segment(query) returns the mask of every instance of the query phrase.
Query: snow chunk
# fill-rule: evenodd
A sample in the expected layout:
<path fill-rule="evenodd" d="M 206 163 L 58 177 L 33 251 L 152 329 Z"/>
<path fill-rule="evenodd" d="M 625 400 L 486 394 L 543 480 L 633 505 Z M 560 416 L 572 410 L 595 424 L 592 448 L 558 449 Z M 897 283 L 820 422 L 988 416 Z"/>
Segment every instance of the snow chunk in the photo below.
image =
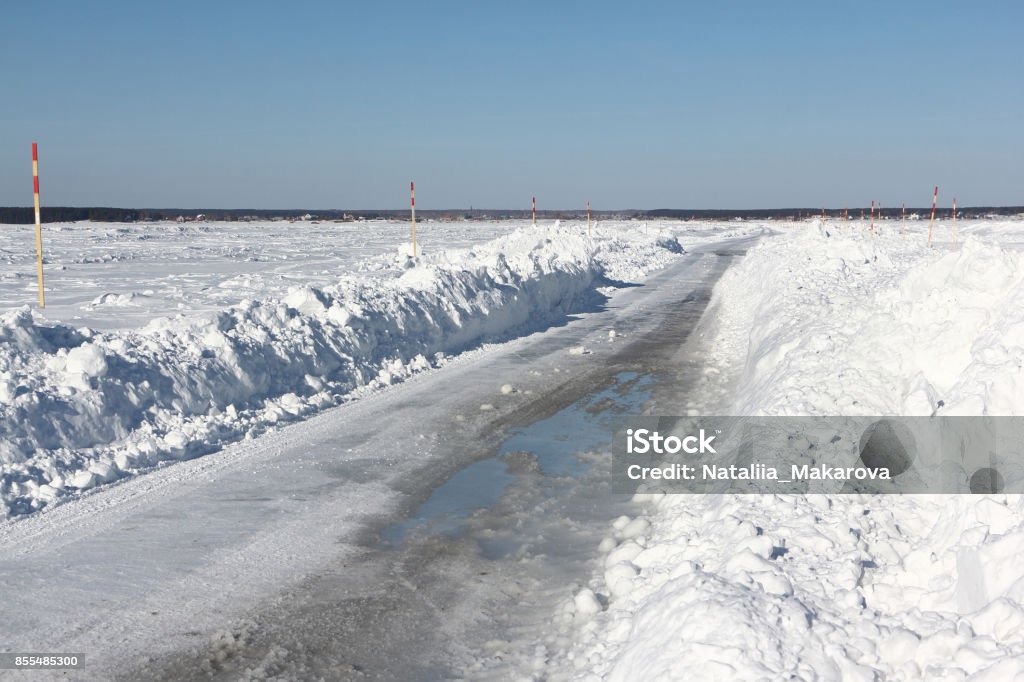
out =
<path fill-rule="evenodd" d="M 88 343 L 69 350 L 65 362 L 65 368 L 68 373 L 84 375 L 91 378 L 101 377 L 107 373 L 108 366 L 105 354 L 101 348 L 94 344 Z"/>
<path fill-rule="evenodd" d="M 574 597 L 573 602 L 575 613 L 579 616 L 586 618 L 598 613 L 602 611 L 602 605 L 593 591 L 588 588 L 583 588 Z"/>

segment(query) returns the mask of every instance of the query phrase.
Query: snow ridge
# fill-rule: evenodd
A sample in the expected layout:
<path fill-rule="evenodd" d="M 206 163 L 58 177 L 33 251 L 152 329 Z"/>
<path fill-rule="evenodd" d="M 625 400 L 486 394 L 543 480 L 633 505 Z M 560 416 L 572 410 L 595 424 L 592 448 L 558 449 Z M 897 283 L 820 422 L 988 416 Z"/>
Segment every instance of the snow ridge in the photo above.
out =
<path fill-rule="evenodd" d="M 723 349 L 719 363 L 744 367 L 731 409 L 734 414 L 793 415 L 809 414 L 876 415 L 1020 415 L 1024 408 L 1024 256 L 969 236 L 957 250 L 929 248 L 919 234 L 903 239 L 894 231 L 873 239 L 836 225 L 818 226 L 764 242 L 721 279 L 712 303 L 720 315 L 716 347 Z"/>
<path fill-rule="evenodd" d="M 563 605 L 558 624 L 573 635 L 575 642 L 549 662 L 567 678 L 590 680 L 951 680 L 981 682 L 1024 678 L 1024 495 L 765 495 L 637 495 L 644 508 L 636 518 L 618 518 L 601 544 L 602 568 Z M 712 376 L 731 375 L 720 394 L 727 411 L 742 415 L 1024 414 L 1024 259 L 1021 254 L 970 237 L 954 251 L 947 242 L 928 249 L 920 231 L 903 239 L 895 229 L 872 239 L 863 225 L 819 225 L 802 225 L 755 247 L 718 281 L 706 319 Z M 705 413 L 715 414 L 723 405 L 707 405 Z"/>
<path fill-rule="evenodd" d="M 412 374 L 444 363 L 447 356 L 482 343 L 530 332 L 595 303 L 598 289 L 614 279 L 639 278 L 681 252 L 675 237 L 624 235 L 591 239 L 577 230 L 555 226 L 521 230 L 471 249 L 445 251 L 415 259 L 399 257 L 404 273 L 390 280 L 346 275 L 327 288 L 293 287 L 281 299 L 250 300 L 212 315 L 155 319 L 141 329 L 101 333 L 85 328 L 39 324 L 27 307 L 0 316 L 0 493 L 5 515 L 32 512 L 69 493 L 85 490 L 170 460 L 199 456 L 229 442 L 398 381 Z"/>

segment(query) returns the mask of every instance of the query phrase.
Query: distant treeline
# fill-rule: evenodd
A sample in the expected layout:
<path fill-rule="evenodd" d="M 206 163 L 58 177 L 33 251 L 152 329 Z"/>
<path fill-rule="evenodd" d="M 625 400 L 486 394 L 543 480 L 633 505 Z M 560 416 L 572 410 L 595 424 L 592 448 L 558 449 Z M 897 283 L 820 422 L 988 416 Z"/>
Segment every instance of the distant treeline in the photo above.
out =
<path fill-rule="evenodd" d="M 293 219 L 330 220 L 369 220 L 382 218 L 409 219 L 409 209 L 385 210 L 314 210 L 226 209 L 135 209 L 104 207 L 42 207 L 41 220 L 46 223 L 84 221 L 109 222 L 140 222 L 170 220 L 214 220 L 221 221 Z M 664 209 L 650 210 L 592 211 L 594 220 L 642 218 L 709 219 L 721 220 L 742 219 L 795 219 L 821 216 L 822 208 L 786 208 L 782 209 Z M 417 210 L 418 216 L 424 219 L 522 219 L 531 217 L 531 210 L 488 210 L 487 209 Z M 1007 216 L 1024 214 L 1024 207 L 958 207 L 958 216 L 965 218 L 978 218 L 990 215 Z M 34 222 L 34 210 L 30 207 L 0 207 L 0 224 L 30 224 Z M 585 219 L 587 213 L 582 210 L 538 210 L 537 217 L 547 219 Z M 923 217 L 930 215 L 931 207 L 907 208 L 907 215 L 915 213 Z M 901 208 L 886 208 L 879 213 L 888 218 L 901 217 Z M 861 212 L 868 217 L 870 208 L 848 208 L 850 218 L 859 218 Z M 825 209 L 826 215 L 831 218 L 843 217 L 845 209 Z M 951 215 L 951 208 L 937 208 L 937 216 L 948 219 Z"/>
<path fill-rule="evenodd" d="M 745 209 L 741 210 L 719 209 L 690 210 L 684 209 L 660 209 L 644 212 L 644 217 L 655 218 L 704 219 L 726 220 L 738 218 L 747 219 L 781 219 L 808 218 L 822 215 L 822 208 L 784 208 L 782 209 Z M 965 218 L 979 218 L 991 215 L 1004 216 L 1024 215 L 1024 206 L 1012 206 L 1010 207 L 957 207 L 957 216 Z M 823 209 L 828 218 L 842 218 L 848 210 L 849 218 L 859 218 L 861 213 L 866 217 L 870 216 L 871 211 L 870 207 L 853 207 L 846 209 Z M 900 207 L 891 208 L 887 207 L 882 209 L 875 208 L 875 215 L 890 218 L 900 218 L 904 210 Z M 906 208 L 906 215 L 918 214 L 923 217 L 930 217 L 931 206 L 923 208 Z M 936 217 L 948 218 L 952 216 L 952 208 L 937 207 Z"/>
<path fill-rule="evenodd" d="M 71 222 L 84 220 L 102 222 L 136 222 L 184 219 L 194 220 L 201 216 L 205 220 L 282 219 L 294 219 L 313 213 L 306 210 L 209 209 L 136 209 L 105 207 L 53 207 L 43 206 L 41 210 L 41 222 Z M 0 224 L 34 224 L 34 209 L 30 207 L 0 207 Z M 329 219 L 341 219 L 352 212 L 338 211 L 319 211 L 314 213 L 314 217 Z M 370 212 L 360 212 L 356 217 L 374 218 L 381 217 L 384 212 Z"/>
<path fill-rule="evenodd" d="M 99 207 L 44 207 L 41 208 L 41 222 L 70 222 L 87 220 L 101 222 L 140 222 L 184 219 L 188 221 L 201 220 L 222 221 L 269 220 L 369 220 L 385 218 L 404 220 L 410 219 L 409 209 L 381 210 L 351 210 L 333 209 L 319 210 L 297 209 L 291 210 L 263 209 L 138 209 Z M 487 210 L 471 209 L 417 209 L 417 217 L 425 219 L 448 219 L 453 220 L 530 218 L 531 210 Z M 30 207 L 0 207 L 0 224 L 34 224 L 34 209 Z M 565 219 L 586 218 L 586 211 L 538 210 L 537 217 L 548 219 Z M 629 210 L 625 211 L 593 211 L 593 219 L 621 219 L 641 216 L 643 211 Z"/>

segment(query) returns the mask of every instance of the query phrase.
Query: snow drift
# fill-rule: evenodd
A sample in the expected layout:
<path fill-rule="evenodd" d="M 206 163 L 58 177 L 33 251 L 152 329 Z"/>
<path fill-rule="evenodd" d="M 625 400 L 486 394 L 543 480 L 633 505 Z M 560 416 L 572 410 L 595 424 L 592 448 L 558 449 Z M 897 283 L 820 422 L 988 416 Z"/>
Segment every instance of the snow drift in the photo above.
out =
<path fill-rule="evenodd" d="M 740 680 L 1024 680 L 1024 495 L 869 496 L 865 495 L 638 495 L 645 512 L 617 520 L 601 546 L 602 568 L 564 604 L 560 623 L 576 637 L 560 663 L 577 679 Z M 969 239 L 956 250 L 926 247 L 923 235 L 868 237 L 862 228 L 817 224 L 764 241 L 718 281 L 707 316 L 708 393 L 716 402 L 703 405 L 705 413 L 780 415 L 1024 414 L 1024 257 L 997 245 Z"/>
<path fill-rule="evenodd" d="M 820 225 L 760 244 L 747 259 L 722 277 L 712 303 L 723 350 L 718 363 L 744 367 L 731 409 L 735 414 L 986 415 L 1020 415 L 1024 409 L 1024 256 L 969 237 L 957 250 L 929 248 L 919 234 L 906 240 L 894 233 L 875 239 L 841 233 L 842 227 Z"/>
<path fill-rule="evenodd" d="M 280 299 L 250 300 L 212 315 L 154 319 L 141 329 L 101 333 L 85 328 L 40 324 L 26 307 L 0 316 L 0 495 L 6 515 L 31 512 L 67 493 L 84 490 L 172 459 L 198 456 L 228 442 L 394 382 L 445 361 L 445 357 L 475 345 L 538 329 L 595 303 L 598 288 L 616 279 L 636 278 L 670 260 L 681 248 L 673 236 L 622 235 L 594 239 L 558 226 L 523 230 L 471 249 L 441 252 L 415 260 L 401 256 L 404 272 L 393 280 L 346 276 L 324 288 L 294 287 Z"/>

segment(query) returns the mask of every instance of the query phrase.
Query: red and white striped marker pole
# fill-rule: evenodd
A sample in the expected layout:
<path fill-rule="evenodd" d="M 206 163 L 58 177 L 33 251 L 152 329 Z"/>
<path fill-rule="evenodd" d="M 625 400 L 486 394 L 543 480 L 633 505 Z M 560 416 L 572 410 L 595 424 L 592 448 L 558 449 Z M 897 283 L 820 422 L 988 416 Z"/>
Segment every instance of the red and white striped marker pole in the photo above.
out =
<path fill-rule="evenodd" d="M 532 225 L 536 227 L 536 201 L 535 196 L 532 199 Z"/>
<path fill-rule="evenodd" d="M 410 181 L 411 205 L 411 224 L 412 246 L 412 255 L 414 259 L 417 255 L 416 234 L 416 225 L 415 202 L 415 195 L 414 182 Z"/>
<path fill-rule="evenodd" d="M 591 234 L 591 214 L 590 203 L 588 199 L 586 203 L 587 216 L 587 220 L 588 236 L 592 235 Z"/>
<path fill-rule="evenodd" d="M 874 235 L 874 224 L 875 202 L 876 201 L 872 200 L 871 205 L 871 218 L 870 231 L 872 238 Z"/>
<path fill-rule="evenodd" d="M 37 253 L 37 267 L 39 298 L 39 304 L 41 308 L 45 307 L 41 229 L 40 197 L 39 188 L 38 165 L 38 153 L 37 142 L 32 142 L 32 162 L 34 193 L 35 230 Z"/>
<path fill-rule="evenodd" d="M 932 243 L 933 230 L 936 208 L 938 187 L 935 186 L 933 197 L 933 202 L 931 214 L 931 219 L 929 227 L 928 236 L 928 245 L 930 246 Z"/>

